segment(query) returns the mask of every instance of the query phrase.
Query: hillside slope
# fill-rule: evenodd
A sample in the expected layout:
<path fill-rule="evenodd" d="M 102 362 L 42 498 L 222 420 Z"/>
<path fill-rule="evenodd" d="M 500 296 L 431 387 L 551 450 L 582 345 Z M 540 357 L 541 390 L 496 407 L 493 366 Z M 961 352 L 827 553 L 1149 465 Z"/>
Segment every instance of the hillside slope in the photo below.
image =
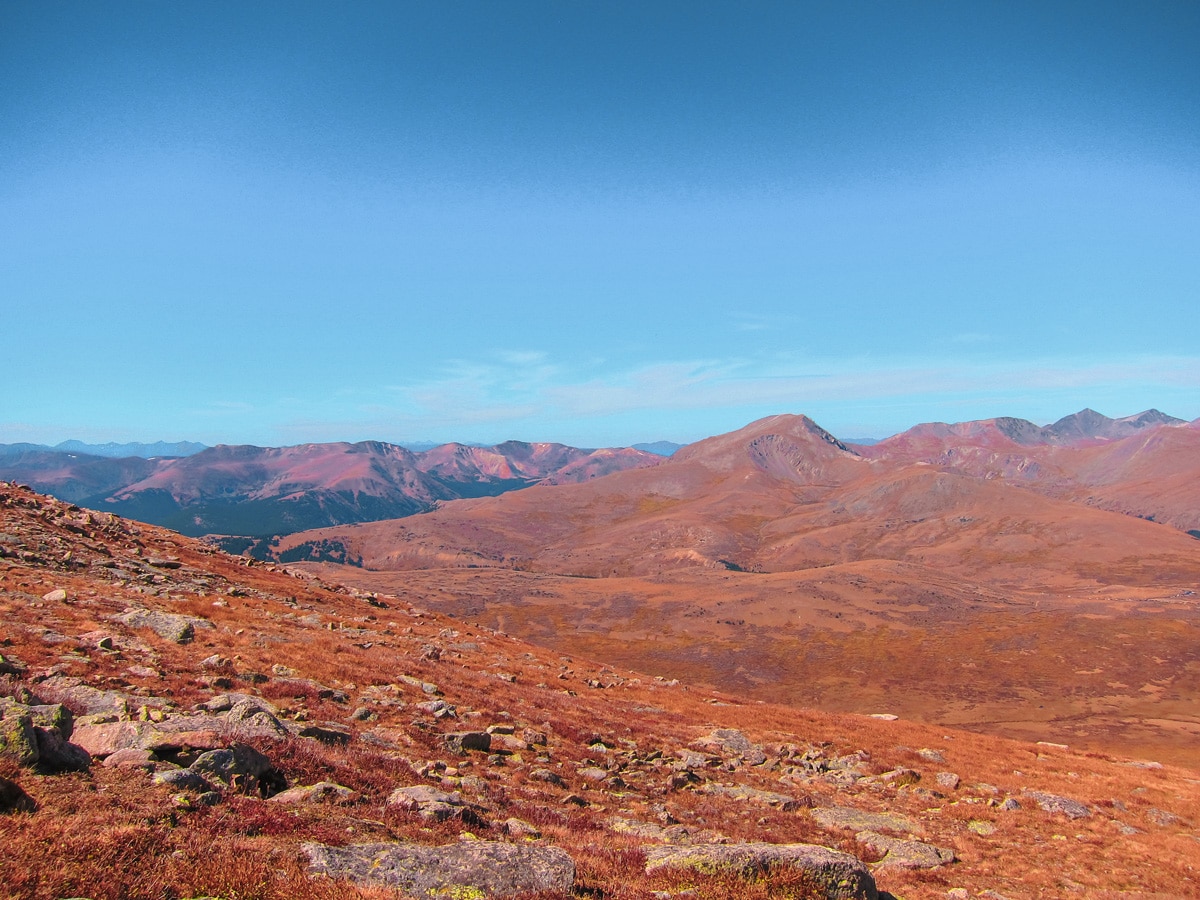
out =
<path fill-rule="evenodd" d="M 945 897 L 949 889 L 1006 896 L 1188 897 L 1199 889 L 1191 865 L 1200 805 L 1197 771 L 858 716 L 835 716 L 768 704 L 557 654 L 420 608 L 418 590 L 406 598 L 338 589 L 286 569 L 232 557 L 172 533 L 52 500 L 0 483 L 0 873 L 0 896 L 33 900 L 66 897 L 378 898 L 397 896 L 382 883 L 408 885 L 410 896 L 604 897 L 625 900 L 694 894 L 710 898 Z M 786 859 L 763 870 L 749 859 Z"/>

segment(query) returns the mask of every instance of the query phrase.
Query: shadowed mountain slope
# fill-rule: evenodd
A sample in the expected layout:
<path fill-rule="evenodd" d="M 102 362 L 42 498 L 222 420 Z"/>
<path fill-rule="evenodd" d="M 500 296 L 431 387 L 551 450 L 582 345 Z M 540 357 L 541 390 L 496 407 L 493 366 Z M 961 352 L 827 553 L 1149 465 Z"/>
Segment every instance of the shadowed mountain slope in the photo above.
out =
<path fill-rule="evenodd" d="M 629 449 L 590 451 L 550 443 L 533 444 L 513 441 L 493 447 L 471 447 L 452 443 L 419 454 L 386 442 L 311 444 L 279 448 L 220 445 L 181 459 L 113 459 L 37 450 L 0 457 L 0 474 L 70 500 L 176 529 L 184 534 L 271 535 L 331 524 L 392 518 L 426 510 L 443 500 L 494 495 L 535 484 L 551 476 L 563 483 L 585 480 L 627 468 L 655 465 L 661 457 Z"/>

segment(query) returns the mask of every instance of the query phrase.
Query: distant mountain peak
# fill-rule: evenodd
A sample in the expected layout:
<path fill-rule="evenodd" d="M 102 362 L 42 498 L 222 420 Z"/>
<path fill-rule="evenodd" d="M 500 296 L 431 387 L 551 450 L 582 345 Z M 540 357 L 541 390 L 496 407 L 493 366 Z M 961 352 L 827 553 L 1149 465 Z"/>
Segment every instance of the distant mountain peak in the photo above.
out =
<path fill-rule="evenodd" d="M 206 445 L 190 441 L 169 442 L 159 441 L 151 443 L 135 442 L 123 443 L 109 442 L 101 444 L 92 444 L 73 439 L 64 441 L 56 445 L 52 449 L 69 453 L 79 453 L 110 458 L 139 457 L 143 458 L 166 457 L 186 457 L 206 449 Z"/>
<path fill-rule="evenodd" d="M 1151 409 L 1135 415 L 1113 419 L 1088 407 L 1076 413 L 1066 416 L 1044 429 L 1052 442 L 1066 442 L 1097 439 L 1110 440 L 1125 437 L 1144 429 L 1164 425 L 1186 424 L 1183 420 L 1167 415 L 1156 409 Z"/>

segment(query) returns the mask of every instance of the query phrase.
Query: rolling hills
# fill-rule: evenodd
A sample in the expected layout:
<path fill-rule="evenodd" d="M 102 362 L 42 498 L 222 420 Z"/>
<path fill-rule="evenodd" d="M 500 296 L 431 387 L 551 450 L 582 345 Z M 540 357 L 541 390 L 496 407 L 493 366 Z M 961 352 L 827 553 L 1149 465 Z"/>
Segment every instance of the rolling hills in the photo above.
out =
<path fill-rule="evenodd" d="M 404 519 L 294 534 L 277 542 L 278 557 L 320 569 L 324 575 L 365 589 L 433 593 L 440 608 L 569 652 L 586 653 L 666 677 L 679 676 L 735 688 L 759 699 L 865 713 L 885 703 L 915 718 L 1006 734 L 1184 758 L 1200 731 L 1200 645 L 1197 641 L 1200 544 L 1186 529 L 1200 457 L 1190 451 L 1200 430 L 1154 413 L 1117 421 L 1083 414 L 1053 431 L 1014 419 L 918 428 L 868 448 L 844 444 L 804 416 L 776 416 L 686 447 L 659 465 L 574 485 L 543 485 L 499 497 L 462 500 Z M 354 561 L 358 566 L 333 567 L 321 560 Z"/>
<path fill-rule="evenodd" d="M 240 897 L 249 900 L 457 897 L 762 900 L 932 900 L 949 896 L 1178 898 L 1195 896 L 1194 850 L 1200 813 L 1200 772 L 1156 761 L 979 735 L 895 718 L 829 714 L 553 651 L 433 609 L 446 599 L 434 584 L 414 581 L 395 594 L 340 588 L 301 570 L 235 557 L 169 531 L 0 485 L 0 898 Z M 643 602 L 613 591 L 615 579 L 573 579 L 584 586 L 610 586 L 606 623 Z M 881 616 L 910 616 L 911 610 L 887 607 L 888 571 L 867 567 L 853 576 L 878 583 Z M 558 589 L 554 576 L 534 575 L 524 590 Z M 834 617 L 843 604 L 832 590 L 822 606 Z M 503 581 L 476 583 L 480 603 Z M 531 573 L 496 570 L 483 575 L 514 579 Z M 1016 631 L 1005 636 L 1017 648 L 1030 634 Z"/>

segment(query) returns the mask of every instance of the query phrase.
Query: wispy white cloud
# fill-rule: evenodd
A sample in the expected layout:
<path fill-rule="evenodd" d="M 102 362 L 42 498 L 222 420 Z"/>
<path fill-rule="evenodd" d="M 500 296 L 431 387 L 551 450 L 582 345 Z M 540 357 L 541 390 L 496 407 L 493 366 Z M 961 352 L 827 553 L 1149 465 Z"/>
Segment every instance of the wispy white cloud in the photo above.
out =
<path fill-rule="evenodd" d="M 769 413 L 805 412 L 842 436 L 884 436 L 922 421 L 958 421 L 995 415 L 1018 415 L 1044 423 L 1088 405 L 1112 415 L 1127 415 L 1153 405 L 1185 418 L 1200 416 L 1200 357 L 1132 357 L 1111 360 L 1047 359 L 1005 363 L 950 359 L 934 362 L 901 359 L 788 357 L 667 360 L 648 365 L 618 367 L 592 357 L 575 360 L 533 351 L 491 354 L 480 359 L 450 359 L 426 377 L 348 394 L 331 387 L 327 398 L 311 398 L 303 413 L 288 402 L 267 410 L 231 400 L 210 406 L 209 431 L 241 433 L 249 416 L 263 419 L 261 431 L 249 439 L 259 443 L 296 443 L 317 440 L 558 440 L 590 447 L 660 437 L 686 441 L 732 428 Z M 0 440 L 35 440 L 32 426 L 0 425 Z"/>
<path fill-rule="evenodd" d="M 398 403 L 381 402 L 368 408 L 371 416 L 430 432 L 456 426 L 597 421 L 636 414 L 771 408 L 780 411 L 807 411 L 815 407 L 866 408 L 882 404 L 951 408 L 962 400 L 1007 402 L 1067 391 L 1078 395 L 1081 406 L 1113 386 L 1145 385 L 1148 389 L 1200 389 L 1200 357 L 1134 357 L 1100 363 L 1072 359 L 998 363 L 949 360 L 935 363 L 849 358 L 837 360 L 776 359 L 768 362 L 745 358 L 666 361 L 641 366 L 599 370 L 594 363 L 577 365 L 552 361 L 548 354 L 500 355 L 480 361 L 450 361 L 436 377 L 390 389 Z M 1013 410 L 999 409 L 989 414 L 1003 414 Z"/>

